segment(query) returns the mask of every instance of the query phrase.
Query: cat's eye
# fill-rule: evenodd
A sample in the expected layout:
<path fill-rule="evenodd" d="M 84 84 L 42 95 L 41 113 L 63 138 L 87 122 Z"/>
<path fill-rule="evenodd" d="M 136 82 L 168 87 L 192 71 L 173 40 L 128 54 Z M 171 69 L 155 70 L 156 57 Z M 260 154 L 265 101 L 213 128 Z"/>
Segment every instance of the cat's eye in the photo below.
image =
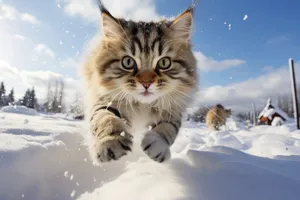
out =
<path fill-rule="evenodd" d="M 129 56 L 125 56 L 122 60 L 122 64 L 123 68 L 127 70 L 131 70 L 135 68 L 136 64 L 135 60 L 131 57 Z"/>
<path fill-rule="evenodd" d="M 165 57 L 163 58 L 162 58 L 158 61 L 157 66 L 159 68 L 163 70 L 165 70 L 169 69 L 171 65 L 171 61 L 169 57 Z"/>

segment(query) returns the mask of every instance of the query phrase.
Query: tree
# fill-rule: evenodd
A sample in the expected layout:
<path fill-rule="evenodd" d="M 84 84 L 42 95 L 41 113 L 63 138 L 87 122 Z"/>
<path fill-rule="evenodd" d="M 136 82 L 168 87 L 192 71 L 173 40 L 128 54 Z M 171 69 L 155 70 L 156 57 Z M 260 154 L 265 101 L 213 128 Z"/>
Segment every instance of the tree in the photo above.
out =
<path fill-rule="evenodd" d="M 83 106 L 83 102 L 82 98 L 79 93 L 76 93 L 76 94 L 74 101 L 71 103 L 70 107 L 70 111 L 68 112 L 75 114 L 76 116 L 83 115 L 84 113 Z"/>
<path fill-rule="evenodd" d="M 1 95 L 5 95 L 6 91 L 5 87 L 4 82 L 1 82 L 0 87 L 0 93 Z"/>
<path fill-rule="evenodd" d="M 14 89 L 11 89 L 11 90 L 8 96 L 8 103 L 12 105 L 15 103 L 14 93 Z"/>
<path fill-rule="evenodd" d="M 61 79 L 62 80 L 56 80 L 55 83 L 54 87 L 50 80 L 49 80 L 47 91 L 46 102 L 44 103 L 44 107 L 46 107 L 46 111 L 48 112 L 59 113 L 63 112 L 65 109 L 64 99 L 65 89 L 65 85 L 63 80 Z"/>
<path fill-rule="evenodd" d="M 59 88 L 58 90 L 58 81 L 56 81 L 55 84 L 55 86 L 53 98 L 51 102 L 51 110 L 49 111 L 56 113 L 58 112 L 58 105 L 59 107 L 58 97 L 59 93 L 58 92 Z"/>
<path fill-rule="evenodd" d="M 37 104 L 37 100 L 34 88 L 33 87 L 31 91 L 29 91 L 29 93 L 28 106 L 26 107 L 31 108 L 35 109 Z"/>
<path fill-rule="evenodd" d="M 4 106 L 5 104 L 4 97 L 6 92 L 5 87 L 3 82 L 1 82 L 0 87 L 0 106 Z"/>
<path fill-rule="evenodd" d="M 50 112 L 52 109 L 51 105 L 52 106 L 53 93 L 51 87 L 51 82 L 49 79 L 47 90 L 46 102 L 44 103 L 44 107 L 45 107 L 47 112 Z"/>
<path fill-rule="evenodd" d="M 64 99 L 64 86 L 65 88 L 64 82 L 62 79 L 60 82 L 60 88 L 58 96 L 58 112 L 61 113 L 64 109 L 64 101 L 63 103 Z"/>
<path fill-rule="evenodd" d="M 24 96 L 21 101 L 21 105 L 28 107 L 29 105 L 30 98 L 31 92 L 29 89 L 27 89 Z"/>

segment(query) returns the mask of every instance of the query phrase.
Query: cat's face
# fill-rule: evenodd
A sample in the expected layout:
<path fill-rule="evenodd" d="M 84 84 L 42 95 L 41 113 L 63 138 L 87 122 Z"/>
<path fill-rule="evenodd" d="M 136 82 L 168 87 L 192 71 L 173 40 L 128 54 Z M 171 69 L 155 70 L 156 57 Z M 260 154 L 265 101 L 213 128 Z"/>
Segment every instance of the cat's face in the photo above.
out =
<path fill-rule="evenodd" d="M 139 22 L 127 21 L 123 19 L 116 19 L 106 10 L 102 10 L 102 26 L 104 37 L 100 46 L 97 62 L 101 86 L 105 86 L 109 90 L 115 90 L 116 98 L 121 98 L 128 95 L 143 103 L 150 103 L 158 99 L 163 96 L 167 98 L 179 98 L 183 99 L 196 83 L 196 61 L 190 49 L 190 34 L 192 22 L 192 10 L 187 10 L 172 21 L 148 22 Z"/>

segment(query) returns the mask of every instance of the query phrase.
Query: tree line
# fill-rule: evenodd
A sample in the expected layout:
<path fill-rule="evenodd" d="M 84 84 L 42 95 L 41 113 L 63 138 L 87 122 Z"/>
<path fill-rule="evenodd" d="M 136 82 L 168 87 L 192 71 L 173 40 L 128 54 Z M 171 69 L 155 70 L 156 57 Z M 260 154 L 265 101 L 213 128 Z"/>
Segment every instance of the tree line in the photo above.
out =
<path fill-rule="evenodd" d="M 43 102 L 38 100 L 35 88 L 33 87 L 26 90 L 24 95 L 20 99 L 16 100 L 15 98 L 14 89 L 12 88 L 9 93 L 6 92 L 6 88 L 4 82 L 0 82 L 0 107 L 7 106 L 19 105 L 24 106 L 28 108 L 34 109 L 40 112 L 59 113 L 73 113 L 80 116 L 83 112 L 82 105 L 83 104 L 81 96 L 76 92 L 73 102 L 67 104 L 65 100 L 65 82 L 61 79 L 57 79 L 59 80 L 49 81 L 47 88 L 46 96 Z"/>

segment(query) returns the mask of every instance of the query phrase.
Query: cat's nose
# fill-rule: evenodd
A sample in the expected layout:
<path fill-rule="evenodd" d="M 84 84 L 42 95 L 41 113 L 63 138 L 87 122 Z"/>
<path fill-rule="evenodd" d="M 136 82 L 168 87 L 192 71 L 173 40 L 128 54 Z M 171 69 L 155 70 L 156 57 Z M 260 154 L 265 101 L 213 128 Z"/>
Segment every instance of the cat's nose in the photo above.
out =
<path fill-rule="evenodd" d="M 146 90 L 150 87 L 152 83 L 150 82 L 141 82 L 141 83 Z"/>

